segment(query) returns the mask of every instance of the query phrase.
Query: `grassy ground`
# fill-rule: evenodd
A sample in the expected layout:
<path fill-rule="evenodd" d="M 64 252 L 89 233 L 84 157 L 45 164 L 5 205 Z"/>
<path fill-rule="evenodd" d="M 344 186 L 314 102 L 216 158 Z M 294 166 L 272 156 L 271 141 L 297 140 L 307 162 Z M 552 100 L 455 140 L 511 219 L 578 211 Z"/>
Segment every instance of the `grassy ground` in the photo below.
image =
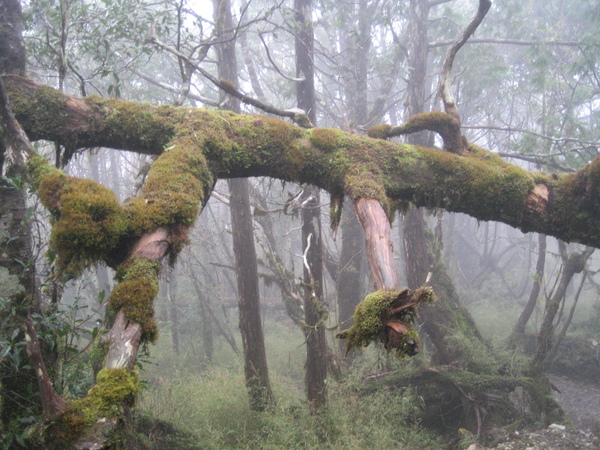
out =
<path fill-rule="evenodd" d="M 364 382 L 361 375 L 381 363 L 381 355 L 374 351 L 368 352 L 343 383 L 329 382 L 329 408 L 318 416 L 310 415 L 303 399 L 303 370 L 304 348 L 301 334 L 274 323 L 266 325 L 267 352 L 269 356 L 270 374 L 276 402 L 268 412 L 258 413 L 249 410 L 240 358 L 232 358 L 207 367 L 188 348 L 178 357 L 171 351 L 169 338 L 165 333 L 153 351 L 152 363 L 145 364 L 142 376 L 149 381 L 138 405 L 138 413 L 148 448 L 256 449 L 362 449 L 366 448 L 397 449 L 437 449 L 444 447 L 441 438 L 419 427 L 418 416 L 422 407 L 417 396 L 410 391 L 396 392 L 385 391 L 367 395 L 359 393 L 358 389 Z"/>

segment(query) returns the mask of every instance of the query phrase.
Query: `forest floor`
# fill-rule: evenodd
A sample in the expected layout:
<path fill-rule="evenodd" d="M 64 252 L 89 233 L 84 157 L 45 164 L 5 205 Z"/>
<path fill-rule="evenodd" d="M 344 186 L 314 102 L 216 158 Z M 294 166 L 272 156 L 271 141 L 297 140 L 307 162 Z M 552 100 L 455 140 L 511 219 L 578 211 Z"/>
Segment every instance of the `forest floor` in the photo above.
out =
<path fill-rule="evenodd" d="M 600 449 L 600 384 L 594 383 L 577 381 L 561 376 L 552 376 L 551 381 L 558 391 L 554 393 L 556 399 L 572 422 L 572 424 L 553 424 L 546 429 L 529 432 L 515 432 L 511 434 L 511 440 L 500 443 L 493 448 L 501 450 L 560 450 L 583 449 Z"/>

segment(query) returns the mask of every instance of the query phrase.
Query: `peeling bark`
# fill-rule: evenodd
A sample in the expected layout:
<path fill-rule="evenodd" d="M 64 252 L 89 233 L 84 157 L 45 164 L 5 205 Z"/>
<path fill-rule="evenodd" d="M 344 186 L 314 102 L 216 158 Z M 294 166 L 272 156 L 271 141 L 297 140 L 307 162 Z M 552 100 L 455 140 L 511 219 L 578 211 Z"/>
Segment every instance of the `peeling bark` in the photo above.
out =
<path fill-rule="evenodd" d="M 108 341 L 109 347 L 104 366 L 106 368 L 126 368 L 130 370 L 134 370 L 137 359 L 137 354 L 141 340 L 142 331 L 139 323 L 128 320 L 123 312 L 118 311 L 115 321 L 108 335 Z"/>

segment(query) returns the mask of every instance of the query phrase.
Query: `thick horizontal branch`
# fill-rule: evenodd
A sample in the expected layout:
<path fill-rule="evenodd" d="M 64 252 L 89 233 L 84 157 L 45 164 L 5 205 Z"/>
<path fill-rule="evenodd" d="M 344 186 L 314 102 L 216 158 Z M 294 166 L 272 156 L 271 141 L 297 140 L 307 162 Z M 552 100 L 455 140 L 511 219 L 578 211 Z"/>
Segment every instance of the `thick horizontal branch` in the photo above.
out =
<path fill-rule="evenodd" d="M 354 201 L 363 198 L 377 199 L 390 215 L 399 201 L 409 201 L 417 205 L 465 213 L 481 220 L 501 221 L 526 231 L 537 231 L 567 240 L 600 247 L 600 158 L 574 174 L 554 175 L 526 171 L 485 150 L 470 146 L 467 154 L 463 156 L 426 148 L 355 135 L 331 129 L 302 129 L 280 120 L 257 115 L 239 115 L 225 111 L 215 111 L 186 107 L 160 106 L 93 97 L 83 99 L 67 96 L 23 78 L 8 76 L 5 80 L 15 115 L 30 138 L 53 140 L 79 148 L 103 146 L 155 154 L 177 148 L 188 154 L 201 153 L 213 175 L 221 178 L 256 176 L 267 176 L 290 181 L 314 184 L 337 196 L 348 194 Z"/>

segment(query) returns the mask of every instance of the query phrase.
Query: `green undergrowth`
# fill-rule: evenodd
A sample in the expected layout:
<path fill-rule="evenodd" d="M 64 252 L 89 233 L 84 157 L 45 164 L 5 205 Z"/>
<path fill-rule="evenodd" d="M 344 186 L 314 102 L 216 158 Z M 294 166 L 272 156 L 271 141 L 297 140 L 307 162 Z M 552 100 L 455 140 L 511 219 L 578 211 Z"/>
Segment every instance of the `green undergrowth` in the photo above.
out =
<path fill-rule="evenodd" d="M 137 405 L 136 416 L 147 425 L 139 430 L 142 448 L 260 449 L 362 449 L 367 448 L 438 449 L 443 447 L 443 439 L 418 424 L 424 406 L 416 393 L 410 390 L 384 390 L 366 394 L 360 390 L 365 383 L 364 375 L 378 371 L 383 363 L 395 369 L 405 364 L 388 355 L 383 349 L 372 346 L 364 350 L 347 371 L 343 384 L 328 378 L 329 407 L 322 415 L 312 416 L 305 402 L 304 383 L 305 346 L 302 332 L 292 324 L 265 320 L 265 334 L 270 378 L 276 402 L 271 409 L 261 414 L 249 409 L 241 357 L 235 357 L 228 346 L 218 345 L 212 366 L 205 363 L 200 352 L 195 352 L 202 343 L 181 342 L 179 355 L 174 354 L 168 330 L 162 330 L 158 342 L 152 348 L 152 356 L 149 364 L 143 364 L 141 376 L 147 386 L 140 395 Z M 148 423 L 156 424 L 159 433 L 147 433 Z"/>
<path fill-rule="evenodd" d="M 188 437 L 192 435 L 196 437 L 196 444 L 190 448 L 215 449 L 233 448 L 238 449 L 311 449 L 324 448 L 347 449 L 382 448 L 414 449 L 441 448 L 442 440 L 419 426 L 416 418 L 421 408 L 418 397 L 408 390 L 400 392 L 380 391 L 366 395 L 359 393 L 358 386 L 363 382 L 358 378 L 344 383 L 330 385 L 329 407 L 327 411 L 317 416 L 311 415 L 308 408 L 301 400 L 304 396 L 302 382 L 271 372 L 271 379 L 277 403 L 267 412 L 259 413 L 249 410 L 242 369 L 222 368 L 213 367 L 204 372 L 193 374 L 183 372 L 175 373 L 157 386 L 151 386 L 143 393 L 139 406 L 140 413 L 148 419 L 149 414 L 156 423 L 177 424 L 178 432 Z M 186 437 L 189 446 L 191 441 Z"/>

